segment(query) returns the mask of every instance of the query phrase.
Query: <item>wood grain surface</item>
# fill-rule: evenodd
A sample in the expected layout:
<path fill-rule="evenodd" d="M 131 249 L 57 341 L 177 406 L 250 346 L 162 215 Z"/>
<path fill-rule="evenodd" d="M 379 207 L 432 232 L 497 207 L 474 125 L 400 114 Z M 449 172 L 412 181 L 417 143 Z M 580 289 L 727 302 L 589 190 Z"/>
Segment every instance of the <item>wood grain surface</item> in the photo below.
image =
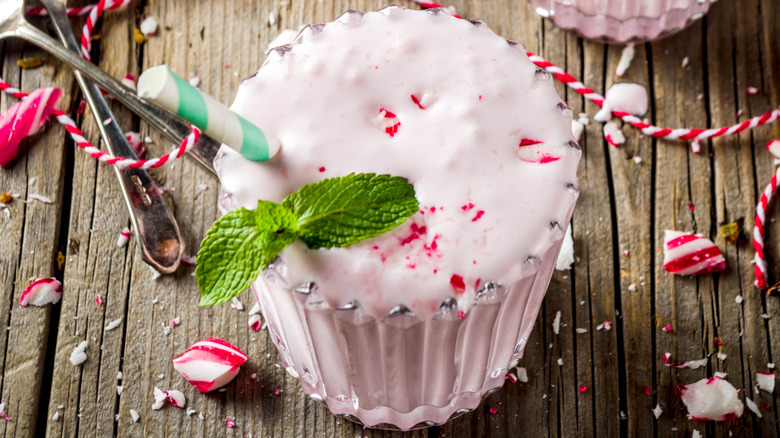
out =
<path fill-rule="evenodd" d="M 0 436 L 133 436 L 324 437 L 401 436 L 420 437 L 517 436 L 594 437 L 633 436 L 686 437 L 698 431 L 704 436 L 779 436 L 777 395 L 755 390 L 755 375 L 780 358 L 780 301 L 753 288 L 753 251 L 749 242 L 756 200 L 776 168 L 764 145 L 780 135 L 779 123 L 703 144 L 698 156 L 685 145 L 648 138 L 625 126 L 626 143 L 618 148 L 607 145 L 596 122 L 586 126 L 579 176 L 581 196 L 572 222 L 576 260 L 572 270 L 556 272 L 520 365 L 528 370 L 528 383 L 507 384 L 475 410 L 439 427 L 405 433 L 369 430 L 337 417 L 302 393 L 296 380 L 285 373 L 267 331 L 253 332 L 246 323 L 253 299 L 247 292 L 239 298 L 246 309 L 198 308 L 199 295 L 192 267 L 182 267 L 176 274 L 156 278 L 131 244 L 118 248 L 116 238 L 129 221 L 113 169 L 76 150 L 62 128 L 53 124 L 29 140 L 29 149 L 0 173 L 0 191 L 16 194 L 7 217 L 0 212 L 0 329 L 0 398 L 11 421 L 0 420 Z M 636 57 L 623 79 L 614 74 L 623 47 L 585 41 L 539 17 L 524 0 L 458 0 L 451 2 L 461 16 L 484 20 L 493 30 L 558 64 L 601 94 L 615 82 L 635 81 L 648 87 L 652 105 L 647 118 L 658 126 L 709 127 L 728 125 L 780 106 L 780 3 L 776 0 L 720 0 L 705 18 L 670 38 L 636 47 Z M 282 30 L 334 19 L 347 9 L 378 9 L 388 4 L 377 0 L 136 0 L 126 9 L 106 13 L 98 28 L 94 54 L 101 68 L 117 78 L 164 62 L 186 77 L 199 76 L 201 89 L 225 103 L 231 103 L 240 80 L 261 66 L 268 43 Z M 152 173 L 166 190 L 191 255 L 204 235 L 217 216 L 218 181 L 188 158 Z M 172 367 L 171 358 L 206 336 L 228 339 L 251 357 L 225 391 L 200 395 Z M 74 115 L 81 96 L 70 71 L 53 58 L 17 41 L 0 41 L 0 77 L 26 91 L 52 84 L 66 91 L 59 106 Z M 747 409 L 741 418 L 725 423 L 690 421 L 674 387 L 712 375 L 716 371 L 728 373 L 728 380 L 761 406 L 761 419 Z M 729 269 L 718 275 L 687 278 L 668 275 L 661 267 L 665 229 L 694 231 L 711 237 L 727 258 Z M 60 305 L 19 308 L 21 293 L 33 278 L 46 276 L 61 278 L 65 291 Z M 165 154 L 173 145 L 120 105 L 111 103 L 121 127 L 151 137 L 148 156 Z M 182 389 L 194 414 L 172 407 L 151 411 L 153 387 Z M 780 231 L 769 220 L 767 248 L 773 282 L 780 279 Z M 597 107 L 557 82 L 555 87 L 575 113 L 595 114 Z M 141 46 L 131 37 L 142 17 L 156 17 L 159 31 Z M 718 233 L 720 225 L 743 219 L 744 242 L 728 243 Z M 708 366 L 694 370 L 665 367 L 662 355 L 668 351 L 675 362 L 709 357 Z M 86 339 L 88 360 L 77 368 L 67 363 L 74 346 Z M 90 140 L 98 142 L 96 122 L 88 112 L 76 120 Z M 15 62 L 30 55 L 45 57 L 44 67 L 22 71 Z M 0 96 L 0 111 L 17 102 L 6 94 Z M 31 193 L 46 196 L 54 202 L 25 201 Z M 175 316 L 183 321 L 166 335 L 164 329 Z M 561 331 L 554 333 L 551 321 L 561 312 Z M 119 318 L 122 324 L 112 331 L 105 326 Z M 761 90 L 755 96 L 744 93 L 749 85 Z M 780 207 L 772 206 L 768 217 L 778 218 Z M 659 405 L 663 413 L 656 419 L 651 409 Z M 134 423 L 129 410 L 137 411 L 141 419 Z M 235 420 L 235 428 L 226 427 L 225 418 Z M 58 266 L 57 253 L 64 254 L 64 265 Z M 598 328 L 608 320 L 612 329 Z"/>

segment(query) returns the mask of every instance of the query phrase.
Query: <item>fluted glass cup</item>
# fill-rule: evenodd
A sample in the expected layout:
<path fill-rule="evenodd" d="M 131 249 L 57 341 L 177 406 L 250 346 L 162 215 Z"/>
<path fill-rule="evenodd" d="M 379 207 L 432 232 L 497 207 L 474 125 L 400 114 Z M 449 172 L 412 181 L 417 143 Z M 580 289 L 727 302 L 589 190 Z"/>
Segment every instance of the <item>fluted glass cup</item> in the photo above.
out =
<path fill-rule="evenodd" d="M 702 17 L 716 0 L 528 0 L 539 15 L 551 18 L 557 26 L 568 30 L 572 30 L 589 39 L 615 43 L 642 42 L 657 39 L 681 30 L 692 22 Z"/>

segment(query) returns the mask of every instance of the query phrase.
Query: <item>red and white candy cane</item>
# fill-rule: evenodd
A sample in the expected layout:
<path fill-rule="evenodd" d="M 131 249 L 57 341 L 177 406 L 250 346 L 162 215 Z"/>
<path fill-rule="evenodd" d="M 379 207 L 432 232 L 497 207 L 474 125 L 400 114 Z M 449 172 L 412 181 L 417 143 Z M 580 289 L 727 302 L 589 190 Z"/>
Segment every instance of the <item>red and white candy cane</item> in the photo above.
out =
<path fill-rule="evenodd" d="M 767 264 L 764 252 L 764 241 L 765 231 L 764 226 L 766 222 L 766 213 L 769 203 L 776 192 L 777 188 L 777 181 L 780 174 L 780 167 L 772 178 L 761 195 L 756 207 L 756 211 L 755 224 L 753 232 L 755 254 L 754 258 L 755 264 L 755 283 L 758 288 L 765 289 L 769 287 L 768 283 Z"/>

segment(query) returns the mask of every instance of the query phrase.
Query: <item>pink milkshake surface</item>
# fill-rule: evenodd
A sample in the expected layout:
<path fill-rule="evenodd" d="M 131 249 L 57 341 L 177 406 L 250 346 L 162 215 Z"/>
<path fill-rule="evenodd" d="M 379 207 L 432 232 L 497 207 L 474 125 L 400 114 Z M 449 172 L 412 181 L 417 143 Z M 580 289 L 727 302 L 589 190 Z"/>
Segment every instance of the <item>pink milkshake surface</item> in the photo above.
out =
<path fill-rule="evenodd" d="M 549 17 L 559 26 L 565 29 L 574 30 L 586 38 L 608 42 L 622 43 L 648 41 L 665 36 L 680 30 L 696 19 L 701 18 L 715 0 L 529 0 L 537 13 L 545 17 Z"/>
<path fill-rule="evenodd" d="M 331 411 L 370 426 L 404 429 L 442 423 L 455 415 L 475 408 L 485 394 L 502 386 L 507 370 L 517 363 L 538 312 L 579 192 L 575 175 L 581 152 L 571 133 L 571 109 L 556 95 L 550 75 L 531 64 L 521 47 L 498 36 L 482 23 L 457 19 L 439 10 L 418 11 L 389 7 L 377 12 L 347 12 L 334 22 L 306 27 L 292 44 L 272 49 L 260 71 L 241 83 L 232 109 L 279 139 L 283 147 L 278 157 L 267 163 L 249 162 L 225 146 L 215 162 L 222 184 L 220 207 L 223 212 L 239 207 L 254 208 L 259 198 L 277 202 L 307 183 L 352 173 L 378 173 L 405 177 L 414 186 L 421 210 L 395 230 L 346 248 L 313 251 L 299 241 L 288 247 L 252 286 L 286 368 L 312 398 L 325 402 Z"/>

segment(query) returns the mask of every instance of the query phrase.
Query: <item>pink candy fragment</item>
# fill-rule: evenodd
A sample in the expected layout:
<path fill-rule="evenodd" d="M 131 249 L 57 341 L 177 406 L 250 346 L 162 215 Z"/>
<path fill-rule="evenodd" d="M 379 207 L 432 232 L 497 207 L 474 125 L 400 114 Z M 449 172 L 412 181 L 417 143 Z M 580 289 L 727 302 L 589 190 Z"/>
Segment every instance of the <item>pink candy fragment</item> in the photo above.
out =
<path fill-rule="evenodd" d="M 32 93 L 23 100 L 15 104 L 0 116 L 0 166 L 4 166 L 17 156 L 19 145 L 23 139 L 38 132 L 50 115 L 55 111 L 54 107 L 62 95 L 62 90 L 55 88 L 40 88 Z"/>
<path fill-rule="evenodd" d="M 706 378 L 689 385 L 683 385 L 679 387 L 682 401 L 688 410 L 689 419 L 705 421 L 726 421 L 741 417 L 744 407 L 738 396 L 738 392 L 735 387 L 721 377 L 715 377 Z"/>
<path fill-rule="evenodd" d="M 379 129 L 383 131 L 391 137 L 392 137 L 397 133 L 401 123 L 398 117 L 393 113 L 383 108 L 378 111 L 378 113 L 371 121 L 374 126 Z"/>
<path fill-rule="evenodd" d="M 220 388 L 233 380 L 239 371 L 239 367 L 247 360 L 247 356 L 237 348 L 229 343 L 219 339 L 211 338 L 197 342 L 178 357 L 173 359 L 173 367 L 199 391 L 205 393 Z"/>
<path fill-rule="evenodd" d="M 27 287 L 23 292 L 20 301 L 20 306 L 24 307 L 28 305 L 43 306 L 50 303 L 55 304 L 61 300 L 62 294 L 62 284 L 58 279 L 51 277 L 46 278 L 41 278 L 36 280 Z"/>
<path fill-rule="evenodd" d="M 720 271 L 726 269 L 726 263 L 725 259 L 720 251 L 711 240 L 706 238 L 701 235 L 670 230 L 666 230 L 665 235 L 663 268 L 671 273 L 679 275 L 696 275 L 704 273 Z"/>

